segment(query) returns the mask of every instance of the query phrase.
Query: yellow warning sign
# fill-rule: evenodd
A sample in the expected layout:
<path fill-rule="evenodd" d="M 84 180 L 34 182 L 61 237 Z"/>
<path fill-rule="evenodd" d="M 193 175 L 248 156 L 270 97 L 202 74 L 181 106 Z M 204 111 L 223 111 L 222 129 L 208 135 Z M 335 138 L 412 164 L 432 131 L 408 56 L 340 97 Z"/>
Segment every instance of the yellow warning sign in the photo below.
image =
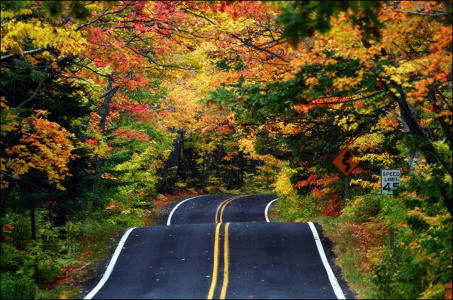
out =
<path fill-rule="evenodd" d="M 347 176 L 347 175 L 351 173 L 354 168 L 358 166 L 359 162 L 352 161 L 354 156 L 348 148 L 344 148 L 340 153 L 332 162 L 343 174 Z"/>

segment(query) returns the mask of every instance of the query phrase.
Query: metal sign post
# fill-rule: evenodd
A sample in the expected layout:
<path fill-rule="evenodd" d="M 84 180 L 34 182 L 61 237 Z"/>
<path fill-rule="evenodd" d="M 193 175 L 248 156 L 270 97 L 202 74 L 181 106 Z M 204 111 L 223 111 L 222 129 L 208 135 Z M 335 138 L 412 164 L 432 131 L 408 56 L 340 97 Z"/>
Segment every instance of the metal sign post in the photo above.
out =
<path fill-rule="evenodd" d="M 348 175 L 352 172 L 354 168 L 358 166 L 359 162 L 355 161 L 353 161 L 354 156 L 350 151 L 348 148 L 344 148 L 339 154 L 332 162 L 345 176 L 345 199 L 349 199 L 349 190 L 348 188 L 349 184 Z"/>
<path fill-rule="evenodd" d="M 402 173 L 400 169 L 381 169 L 381 194 L 393 195 L 393 190 L 399 187 L 400 185 L 400 178 Z M 390 241 L 390 247 L 394 249 L 394 231 L 391 227 L 389 234 Z"/>

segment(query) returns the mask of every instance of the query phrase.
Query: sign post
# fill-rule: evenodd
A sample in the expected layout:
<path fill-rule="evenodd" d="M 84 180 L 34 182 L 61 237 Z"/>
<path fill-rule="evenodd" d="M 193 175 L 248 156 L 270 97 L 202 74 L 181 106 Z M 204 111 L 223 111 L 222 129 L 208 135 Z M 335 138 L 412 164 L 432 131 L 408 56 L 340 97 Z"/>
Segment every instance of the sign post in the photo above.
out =
<path fill-rule="evenodd" d="M 393 195 L 393 190 L 399 187 L 400 185 L 400 178 L 402 173 L 400 169 L 381 169 L 381 194 Z"/>
<path fill-rule="evenodd" d="M 400 169 L 381 169 L 381 194 L 393 195 L 393 190 L 399 187 L 400 185 L 400 178 L 402 173 Z M 394 231 L 391 227 L 389 234 L 390 234 L 390 246 L 393 250 L 394 246 Z"/>

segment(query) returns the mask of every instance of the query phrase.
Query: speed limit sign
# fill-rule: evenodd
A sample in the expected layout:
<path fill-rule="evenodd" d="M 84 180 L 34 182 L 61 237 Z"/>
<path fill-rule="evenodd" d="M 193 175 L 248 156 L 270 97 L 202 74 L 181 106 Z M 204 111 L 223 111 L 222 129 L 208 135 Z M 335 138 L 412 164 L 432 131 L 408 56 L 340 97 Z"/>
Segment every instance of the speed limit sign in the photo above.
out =
<path fill-rule="evenodd" d="M 381 194 L 393 194 L 393 190 L 399 187 L 400 185 L 401 170 L 399 169 L 381 169 Z"/>

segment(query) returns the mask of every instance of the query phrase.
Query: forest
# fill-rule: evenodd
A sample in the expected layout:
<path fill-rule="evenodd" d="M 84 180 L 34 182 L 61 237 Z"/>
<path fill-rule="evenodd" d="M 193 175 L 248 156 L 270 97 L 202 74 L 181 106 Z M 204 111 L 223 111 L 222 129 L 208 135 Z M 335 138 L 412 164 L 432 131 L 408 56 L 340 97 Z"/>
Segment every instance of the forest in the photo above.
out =
<path fill-rule="evenodd" d="M 335 245 L 336 262 L 358 298 L 452 298 L 452 147 L 452 0 L 440 1 L 1 1 L 1 158 L 1 299 L 79 298 L 82 281 L 91 278 L 107 255 L 114 237 L 127 227 L 156 226 L 165 205 L 193 194 L 252 194 L 273 193 L 280 197 L 271 217 L 284 222 L 319 222 Z M 402 183 L 389 195 L 381 193 L 381 169 L 400 169 Z M 346 176 L 331 162 L 347 147 L 356 167 Z"/>

